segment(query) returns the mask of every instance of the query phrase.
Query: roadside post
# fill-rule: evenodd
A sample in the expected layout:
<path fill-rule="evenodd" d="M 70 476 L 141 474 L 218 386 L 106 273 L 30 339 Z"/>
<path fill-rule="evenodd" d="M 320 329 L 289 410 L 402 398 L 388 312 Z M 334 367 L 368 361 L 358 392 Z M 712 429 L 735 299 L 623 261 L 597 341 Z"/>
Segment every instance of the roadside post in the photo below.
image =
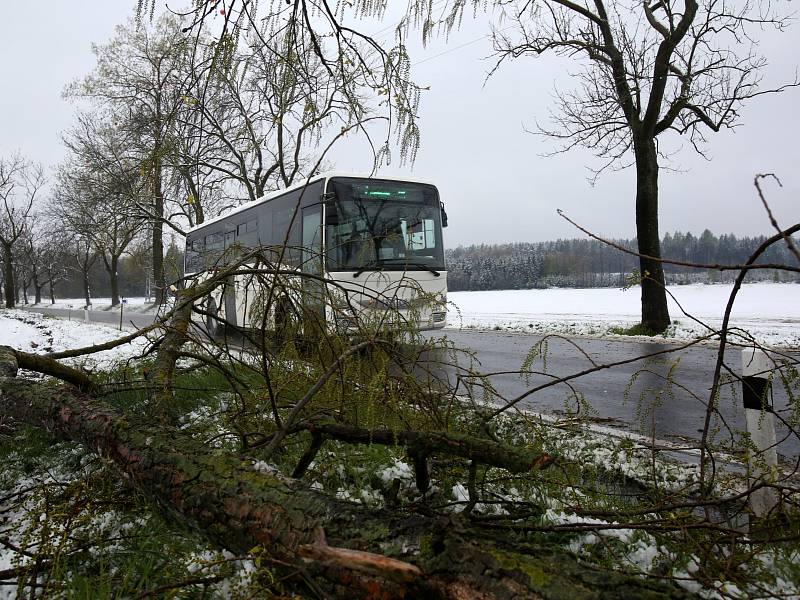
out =
<path fill-rule="evenodd" d="M 68 313 L 68 321 L 71 321 L 71 310 L 73 306 L 70 304 L 67 305 Z"/>
<path fill-rule="evenodd" d="M 742 388 L 747 430 L 752 446 L 747 449 L 748 479 L 751 486 L 759 481 L 773 482 L 777 475 L 777 454 L 774 415 L 771 399 L 771 384 L 770 375 L 775 368 L 767 353 L 751 347 L 741 350 L 742 370 Z M 750 506 L 756 517 L 762 517 L 775 509 L 778 503 L 778 496 L 776 490 L 771 488 L 761 488 L 751 493 L 749 497 Z"/>
<path fill-rule="evenodd" d="M 91 304 L 87 304 L 84 308 L 84 322 L 89 324 L 90 320 L 89 312 L 91 308 Z"/>

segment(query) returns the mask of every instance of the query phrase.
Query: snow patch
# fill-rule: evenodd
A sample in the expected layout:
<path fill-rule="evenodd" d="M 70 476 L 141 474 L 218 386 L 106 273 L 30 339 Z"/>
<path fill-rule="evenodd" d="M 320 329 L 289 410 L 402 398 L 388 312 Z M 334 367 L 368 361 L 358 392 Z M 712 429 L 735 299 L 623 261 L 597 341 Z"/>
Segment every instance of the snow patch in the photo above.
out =
<path fill-rule="evenodd" d="M 105 343 L 126 335 L 112 328 L 94 324 L 48 318 L 41 314 L 17 310 L 1 310 L 0 315 L 0 345 L 5 345 L 23 351 L 41 354 L 85 347 Z M 115 348 L 85 356 L 65 359 L 66 363 L 97 370 L 108 370 L 121 361 L 141 355 L 148 341 L 144 336 Z"/>

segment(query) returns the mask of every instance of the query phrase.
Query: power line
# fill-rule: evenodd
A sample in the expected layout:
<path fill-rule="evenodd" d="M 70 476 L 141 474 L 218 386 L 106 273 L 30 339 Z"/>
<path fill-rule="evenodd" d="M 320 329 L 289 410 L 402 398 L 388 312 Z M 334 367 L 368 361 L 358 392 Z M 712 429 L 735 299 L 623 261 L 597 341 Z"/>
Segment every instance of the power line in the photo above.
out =
<path fill-rule="evenodd" d="M 455 47 L 446 50 L 439 53 L 416 62 L 412 63 L 412 66 L 416 66 L 435 59 L 445 55 L 467 47 L 489 37 L 489 35 L 487 34 L 467 42 Z"/>
<path fill-rule="evenodd" d="M 492 34 L 485 34 L 472 40 L 446 50 L 434 55 L 412 63 L 412 66 L 416 66 L 464 48 L 483 40 L 490 38 Z M 500 32 L 505 31 L 513 27 L 513 25 L 497 31 Z"/>

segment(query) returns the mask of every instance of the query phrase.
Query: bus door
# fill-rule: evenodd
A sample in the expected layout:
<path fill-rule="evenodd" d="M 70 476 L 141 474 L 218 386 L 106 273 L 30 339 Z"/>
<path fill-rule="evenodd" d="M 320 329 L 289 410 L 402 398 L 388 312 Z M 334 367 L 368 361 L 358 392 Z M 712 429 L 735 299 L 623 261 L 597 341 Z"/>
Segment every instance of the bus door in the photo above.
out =
<path fill-rule="evenodd" d="M 322 206 L 320 204 L 302 209 L 302 262 L 301 269 L 302 273 L 317 277 L 302 277 L 302 285 L 303 307 L 308 311 L 318 315 L 323 322 L 325 318 L 325 287 L 321 278 L 323 274 L 322 237 Z"/>

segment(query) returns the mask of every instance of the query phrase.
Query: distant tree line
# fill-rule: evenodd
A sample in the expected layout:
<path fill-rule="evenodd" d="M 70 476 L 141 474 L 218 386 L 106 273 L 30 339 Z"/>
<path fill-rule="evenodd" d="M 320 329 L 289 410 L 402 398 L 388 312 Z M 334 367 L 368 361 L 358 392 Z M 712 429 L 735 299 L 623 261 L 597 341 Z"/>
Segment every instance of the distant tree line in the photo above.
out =
<path fill-rule="evenodd" d="M 453 291 L 544 288 L 553 287 L 622 287 L 636 281 L 637 258 L 595 240 L 588 239 L 561 239 L 554 241 L 535 243 L 483 244 L 446 250 L 448 288 Z M 57 298 L 83 298 L 86 290 L 91 290 L 91 297 L 112 297 L 111 279 L 103 260 L 90 247 L 82 263 L 80 244 L 58 243 L 59 231 L 40 234 L 26 237 L 14 257 L 17 305 L 53 301 Z M 732 234 L 715 235 L 706 229 L 700 236 L 681 232 L 667 233 L 662 240 L 666 258 L 698 264 L 742 264 L 765 237 L 738 237 Z M 120 297 L 154 297 L 150 246 L 143 240 L 130 248 L 119 260 L 117 290 Z M 734 273 L 665 264 L 668 284 L 709 283 L 733 281 Z M 183 239 L 174 235 L 165 254 L 165 269 L 168 282 L 181 278 L 183 271 Z M 748 274 L 748 281 L 800 282 L 797 274 L 759 269 Z M 759 262 L 785 264 L 792 262 L 785 245 L 773 245 Z M 626 248 L 636 248 L 636 240 L 613 240 Z"/>
<path fill-rule="evenodd" d="M 95 298 L 104 298 L 104 304 L 112 304 L 115 292 L 119 298 L 144 297 L 154 302 L 156 298 L 152 270 L 151 249 L 144 239 L 133 246 L 117 262 L 113 285 L 104 260 L 93 247 L 81 245 L 80 240 L 66 238 L 61 231 L 42 231 L 52 223 L 45 221 L 34 221 L 38 232 L 33 235 L 25 233 L 12 256 L 13 285 L 8 288 L 16 306 L 35 304 L 49 304 L 64 298 L 76 299 L 78 307 L 90 303 L 97 304 Z M 183 275 L 183 249 L 174 238 L 167 248 L 164 260 L 167 281 L 177 281 Z M 5 282 L 9 279 L 3 271 L 0 275 L 0 284 L 5 294 Z"/>
<path fill-rule="evenodd" d="M 588 239 L 562 239 L 555 241 L 532 243 L 481 244 L 447 250 L 448 288 L 453 291 L 472 290 L 527 289 L 555 287 L 621 287 L 635 280 L 639 262 L 636 256 L 625 253 L 599 241 Z M 664 258 L 699 264 L 742 264 L 756 247 L 764 241 L 765 237 L 738 237 L 732 234 L 715 235 L 708 228 L 699 236 L 683 232 L 667 233 L 661 241 Z M 666 264 L 665 269 L 668 284 L 732 281 L 735 276 L 733 271 L 724 272 Z M 788 264 L 792 259 L 785 245 L 773 245 L 758 262 Z M 798 281 L 798 276 L 789 273 L 760 270 L 748 274 L 748 280 Z M 613 240 L 621 246 L 634 250 L 638 247 L 635 239 Z"/>

